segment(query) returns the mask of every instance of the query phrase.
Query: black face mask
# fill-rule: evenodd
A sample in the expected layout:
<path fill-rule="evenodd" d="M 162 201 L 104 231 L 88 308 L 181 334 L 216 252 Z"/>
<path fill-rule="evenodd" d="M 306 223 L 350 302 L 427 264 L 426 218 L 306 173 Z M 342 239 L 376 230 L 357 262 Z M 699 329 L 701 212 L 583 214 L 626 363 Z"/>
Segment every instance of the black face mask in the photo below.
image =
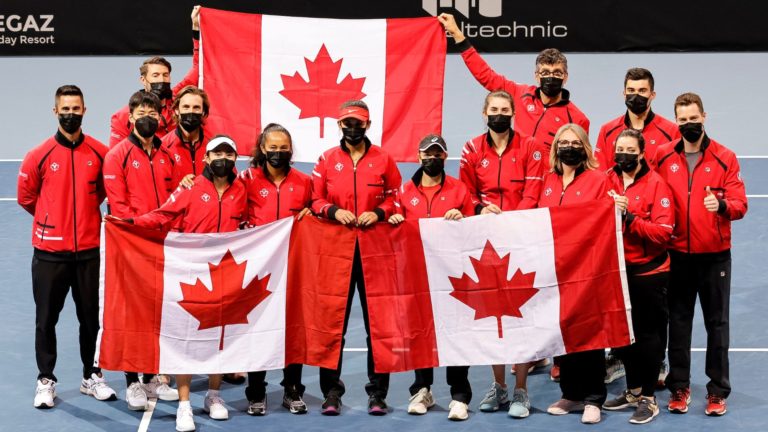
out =
<path fill-rule="evenodd" d="M 637 115 L 644 113 L 648 108 L 649 98 L 640 95 L 636 93 L 626 95 L 625 104 L 629 111 Z"/>
<path fill-rule="evenodd" d="M 151 137 L 155 134 L 157 130 L 159 125 L 158 120 L 153 117 L 149 116 L 145 116 L 135 120 L 135 128 L 138 134 L 142 137 L 146 139 Z"/>
<path fill-rule="evenodd" d="M 197 130 L 201 126 L 202 122 L 202 113 L 183 113 L 179 115 L 180 119 L 180 124 L 185 131 L 190 132 Z"/>
<path fill-rule="evenodd" d="M 541 77 L 540 80 L 540 87 L 542 93 L 549 97 L 554 97 L 558 95 L 562 92 L 563 79 L 554 77 Z"/>
<path fill-rule="evenodd" d="M 286 151 L 268 151 L 265 153 L 266 157 L 266 161 L 274 168 L 282 169 L 288 167 L 290 163 L 292 156 L 292 152 Z"/>
<path fill-rule="evenodd" d="M 352 145 L 356 145 L 360 144 L 363 140 L 365 135 L 366 129 L 363 127 L 342 127 L 342 131 L 344 140 L 348 143 Z"/>
<path fill-rule="evenodd" d="M 155 83 L 150 83 L 150 92 L 156 95 L 160 99 L 171 99 L 173 96 L 172 90 L 169 82 L 157 82 Z"/>
<path fill-rule="evenodd" d="M 511 129 L 511 122 L 512 116 L 508 115 L 500 114 L 496 114 L 494 115 L 488 115 L 487 124 L 489 129 L 497 133 L 502 133 Z"/>
<path fill-rule="evenodd" d="M 567 147 L 563 148 L 558 148 L 557 153 L 558 159 L 564 164 L 570 166 L 576 166 L 586 160 L 586 151 L 582 148 Z"/>
<path fill-rule="evenodd" d="M 639 163 L 639 159 L 638 161 L 639 154 L 625 153 L 615 153 L 614 158 L 615 162 L 622 172 L 629 173 L 634 172 L 637 167 Z"/>
<path fill-rule="evenodd" d="M 435 177 L 443 173 L 444 169 L 444 160 L 440 158 L 431 158 L 427 159 L 422 159 L 421 163 L 424 173 L 430 177 Z"/>
<path fill-rule="evenodd" d="M 678 126 L 681 134 L 687 142 L 693 143 L 697 142 L 703 134 L 703 124 L 699 123 L 690 122 Z"/>
<path fill-rule="evenodd" d="M 209 165 L 210 168 L 214 176 L 219 177 L 227 177 L 232 174 L 235 166 L 235 161 L 225 158 L 219 158 L 221 159 L 212 160 Z"/>
<path fill-rule="evenodd" d="M 69 113 L 64 114 L 58 114 L 58 120 L 59 124 L 64 131 L 69 134 L 72 134 L 76 132 L 80 129 L 83 117 L 83 116 L 79 114 Z"/>

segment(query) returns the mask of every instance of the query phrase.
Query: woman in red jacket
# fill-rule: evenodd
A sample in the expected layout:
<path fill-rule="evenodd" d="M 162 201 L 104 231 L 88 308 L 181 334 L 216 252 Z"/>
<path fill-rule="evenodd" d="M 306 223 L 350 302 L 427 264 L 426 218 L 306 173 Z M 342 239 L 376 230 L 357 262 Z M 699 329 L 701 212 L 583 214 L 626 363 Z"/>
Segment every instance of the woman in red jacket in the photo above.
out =
<path fill-rule="evenodd" d="M 248 222 L 250 226 L 264 225 L 286 217 L 292 217 L 297 215 L 299 220 L 310 211 L 308 207 L 311 200 L 311 179 L 305 174 L 290 167 L 293 150 L 291 134 L 282 125 L 271 123 L 264 128 L 257 141 L 250 167 L 241 173 L 240 177 L 247 189 Z M 302 364 L 289 364 L 283 370 L 283 382 L 284 392 L 282 405 L 287 408 L 294 414 L 302 414 L 307 412 L 307 407 L 302 398 L 305 388 L 301 382 Z M 266 371 L 248 372 L 249 385 L 245 391 L 249 404 L 247 411 L 248 415 L 261 416 L 266 414 Z"/>
<path fill-rule="evenodd" d="M 557 131 L 549 156 L 551 170 L 544 176 L 538 207 L 550 207 L 587 202 L 595 200 L 608 198 L 608 178 L 605 173 L 596 169 L 598 165 L 586 132 L 577 124 L 566 124 Z M 606 388 L 604 382 L 605 369 L 604 350 L 599 349 L 560 356 L 560 383 L 562 398 L 548 407 L 549 414 L 560 415 L 583 409 L 582 423 L 598 423 L 601 418 L 600 408 L 606 397 Z"/>
<path fill-rule="evenodd" d="M 654 395 L 659 367 L 664 358 L 666 345 L 668 313 L 666 295 L 669 278 L 670 261 L 666 248 L 673 232 L 674 216 L 671 191 L 663 178 L 649 168 L 645 158 L 645 142 L 641 132 L 627 128 L 619 134 L 616 141 L 614 160 L 617 164 L 608 173 L 612 189 L 609 193 L 614 196 L 617 206 L 623 213 L 624 250 L 635 340 L 633 345 L 614 350 L 616 354 L 625 364 L 627 388 L 622 395 L 605 403 L 603 407 L 608 410 L 618 410 L 629 406 L 637 408 L 629 421 L 635 425 L 650 422 L 660 412 Z"/>

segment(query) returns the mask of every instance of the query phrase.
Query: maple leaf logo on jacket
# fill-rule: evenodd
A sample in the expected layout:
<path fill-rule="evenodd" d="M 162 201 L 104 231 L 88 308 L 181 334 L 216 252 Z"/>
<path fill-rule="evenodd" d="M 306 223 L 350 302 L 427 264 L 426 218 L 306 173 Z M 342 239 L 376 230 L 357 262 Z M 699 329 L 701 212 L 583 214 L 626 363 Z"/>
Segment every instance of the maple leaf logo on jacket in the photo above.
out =
<path fill-rule="evenodd" d="M 475 310 L 475 320 L 494 316 L 497 320 L 499 338 L 503 338 L 502 315 L 511 316 L 522 318 L 521 307 L 540 290 L 533 287 L 536 272 L 524 273 L 518 268 L 510 280 L 506 280 L 509 266 L 509 254 L 499 257 L 491 242 L 487 241 L 480 259 L 469 257 L 478 279 L 477 283 L 464 273 L 461 278 L 449 277 L 454 290 L 450 295 Z"/>
<path fill-rule="evenodd" d="M 198 277 L 194 285 L 180 283 L 184 299 L 177 303 L 199 322 L 198 330 L 221 327 L 219 350 L 223 350 L 224 338 L 224 330 L 227 325 L 248 324 L 247 315 L 268 296 L 272 293 L 266 289 L 271 275 L 267 275 L 261 279 L 255 277 L 243 288 L 244 278 L 247 260 L 239 264 L 234 259 L 231 251 L 227 251 L 218 265 L 209 262 L 209 267 L 212 289 L 207 288 Z"/>
<path fill-rule="evenodd" d="M 337 118 L 339 106 L 348 100 L 365 98 L 366 94 L 361 92 L 366 78 L 353 78 L 349 73 L 337 84 L 343 58 L 333 62 L 327 49 L 323 43 L 314 60 L 305 59 L 308 81 L 304 80 L 298 72 L 291 76 L 281 74 L 284 89 L 278 92 L 301 110 L 299 119 L 318 117 L 320 121 L 320 138 L 324 138 L 324 118 Z"/>

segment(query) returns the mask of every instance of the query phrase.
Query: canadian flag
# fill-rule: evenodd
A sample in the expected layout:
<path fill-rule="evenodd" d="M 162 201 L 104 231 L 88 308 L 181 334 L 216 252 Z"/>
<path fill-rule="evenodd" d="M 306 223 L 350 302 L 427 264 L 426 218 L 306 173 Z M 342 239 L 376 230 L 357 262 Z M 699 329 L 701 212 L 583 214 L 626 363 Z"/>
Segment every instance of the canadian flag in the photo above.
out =
<path fill-rule="evenodd" d="M 269 123 L 280 123 L 291 132 L 294 144 L 294 161 L 315 162 L 323 151 L 338 144 L 341 137 L 336 123 L 340 105 L 349 99 L 362 99 L 370 107 L 371 127 L 366 134 L 373 143 L 379 144 L 398 161 L 416 161 L 417 142 L 426 134 L 441 132 L 443 86 L 446 45 L 445 33 L 435 18 L 347 20 L 289 17 L 239 13 L 203 8 L 201 12 L 200 86 L 209 94 L 212 106 L 207 125 L 212 131 L 227 133 L 236 140 L 240 154 L 249 154 L 262 127 Z"/>

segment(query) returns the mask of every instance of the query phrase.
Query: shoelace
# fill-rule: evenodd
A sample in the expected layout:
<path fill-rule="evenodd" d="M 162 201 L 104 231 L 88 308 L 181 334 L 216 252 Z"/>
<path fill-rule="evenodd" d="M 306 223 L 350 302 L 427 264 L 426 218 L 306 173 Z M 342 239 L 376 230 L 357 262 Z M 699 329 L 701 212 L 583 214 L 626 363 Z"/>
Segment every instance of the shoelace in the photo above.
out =
<path fill-rule="evenodd" d="M 513 400 L 512 398 L 513 403 L 515 402 L 524 403 L 525 399 L 523 394 L 521 393 L 514 393 L 513 396 Z"/>
<path fill-rule="evenodd" d="M 52 385 L 36 389 L 36 394 L 51 393 L 53 393 L 54 389 L 53 385 Z"/>
<path fill-rule="evenodd" d="M 215 404 L 219 404 L 223 406 L 224 404 L 224 400 L 219 396 L 215 396 L 213 397 L 209 397 L 210 404 L 208 405 L 211 406 Z"/>
<path fill-rule="evenodd" d="M 496 398 L 497 391 L 495 386 L 494 386 L 489 390 L 488 390 L 485 396 L 486 399 L 495 398 Z"/>
<path fill-rule="evenodd" d="M 427 395 L 428 394 L 423 393 L 420 391 L 413 395 L 409 398 L 409 402 L 411 402 L 415 400 L 420 397 L 422 397 L 422 399 L 426 399 Z"/>
<path fill-rule="evenodd" d="M 714 404 L 722 404 L 723 402 L 723 398 L 715 396 L 709 395 L 708 397 L 709 403 Z"/>
<path fill-rule="evenodd" d="M 138 397 L 143 395 L 146 396 L 146 394 L 143 390 L 140 385 L 134 385 L 135 383 L 128 387 L 128 389 L 131 397 Z"/>
<path fill-rule="evenodd" d="M 671 399 L 674 401 L 685 401 L 686 399 L 685 393 L 684 390 L 680 389 L 676 391 L 673 394 Z"/>

